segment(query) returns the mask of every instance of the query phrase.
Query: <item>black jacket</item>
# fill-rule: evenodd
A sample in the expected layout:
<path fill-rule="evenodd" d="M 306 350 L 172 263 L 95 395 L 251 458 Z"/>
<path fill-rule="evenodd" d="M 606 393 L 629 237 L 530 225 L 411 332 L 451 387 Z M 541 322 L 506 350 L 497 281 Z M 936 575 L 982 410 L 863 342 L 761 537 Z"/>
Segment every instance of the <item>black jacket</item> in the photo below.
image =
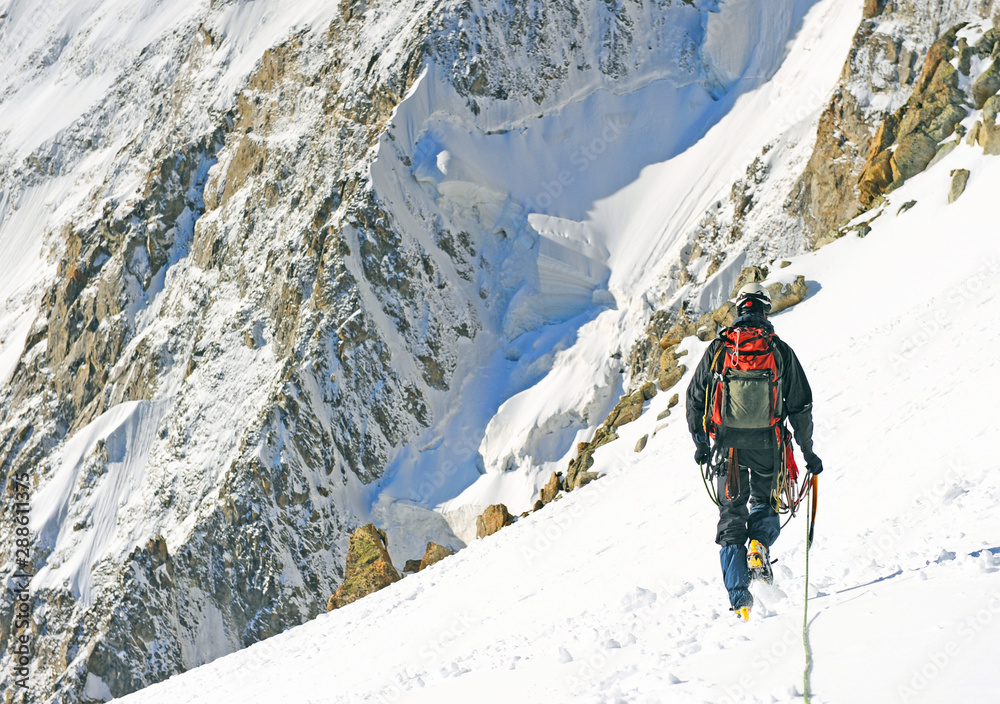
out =
<path fill-rule="evenodd" d="M 774 352 L 786 416 L 790 423 L 796 439 L 808 464 L 814 456 L 812 445 L 813 422 L 812 417 L 812 393 L 803 369 L 792 349 L 778 338 L 774 338 Z M 696 369 L 687 391 L 687 420 L 692 437 L 704 433 L 703 422 L 705 411 L 706 397 L 712 382 L 712 362 L 722 341 L 718 338 L 709 345 Z M 761 449 L 771 446 L 774 436 L 771 430 L 743 430 L 729 429 L 723 446 L 750 449 Z M 765 319 L 755 316 L 744 316 L 736 320 L 732 327 L 758 327 L 773 333 L 773 326 Z"/>

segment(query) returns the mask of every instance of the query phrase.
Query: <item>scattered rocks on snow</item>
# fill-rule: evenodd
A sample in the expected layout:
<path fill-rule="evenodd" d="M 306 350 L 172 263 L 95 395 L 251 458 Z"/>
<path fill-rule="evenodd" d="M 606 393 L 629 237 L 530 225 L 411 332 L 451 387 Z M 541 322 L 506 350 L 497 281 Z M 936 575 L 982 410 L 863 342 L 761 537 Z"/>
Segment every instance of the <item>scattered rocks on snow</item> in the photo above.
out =
<path fill-rule="evenodd" d="M 956 169 L 951 172 L 952 180 L 951 186 L 948 198 L 948 203 L 953 203 L 964 193 L 970 174 L 969 170 L 965 169 Z"/>
<path fill-rule="evenodd" d="M 407 573 L 415 573 L 421 571 L 447 557 L 456 554 L 452 549 L 433 542 L 428 542 L 426 547 L 424 556 L 420 559 L 415 559 L 407 560 L 404 570 Z"/>
<path fill-rule="evenodd" d="M 638 440 L 634 450 L 637 453 L 642 452 L 647 444 L 648 438 L 648 434 L 644 435 Z"/>
<path fill-rule="evenodd" d="M 570 460 L 567 470 L 565 482 L 565 491 L 572 491 L 585 485 L 598 478 L 599 474 L 589 471 L 594 464 L 593 453 L 600 446 L 618 438 L 617 434 L 612 431 L 610 433 L 603 427 L 598 429 L 593 439 L 589 442 L 582 442 L 578 444 L 576 458 Z"/>
<path fill-rule="evenodd" d="M 737 306 L 731 301 L 727 301 L 711 313 L 712 320 L 721 328 L 729 327 L 734 323 L 737 316 Z"/>
<path fill-rule="evenodd" d="M 804 276 L 798 275 L 793 283 L 789 284 L 775 283 L 768 286 L 767 288 L 772 300 L 771 314 L 774 314 L 786 309 L 802 301 L 806 297 L 807 289 Z"/>
<path fill-rule="evenodd" d="M 885 4 L 885 0 L 865 0 L 863 12 L 863 17 L 866 19 L 872 19 L 880 14 L 884 8 Z"/>
<path fill-rule="evenodd" d="M 997 117 L 1000 112 L 1000 95 L 996 95 L 989 98 L 985 103 L 982 114 L 982 124 L 977 123 L 976 139 L 979 145 L 984 149 L 984 153 L 988 155 L 1000 155 L 1000 126 L 997 122 Z"/>
<path fill-rule="evenodd" d="M 645 402 L 653 398 L 657 392 L 656 385 L 651 382 L 646 382 L 636 392 L 622 397 L 605 421 L 604 426 L 613 429 L 634 421 L 641 415 Z"/>
<path fill-rule="evenodd" d="M 743 268 L 737 278 L 730 295 L 730 299 L 735 299 L 742 287 L 748 284 L 764 282 L 770 272 L 766 266 L 751 266 Z"/>
<path fill-rule="evenodd" d="M 971 91 L 972 97 L 977 109 L 982 109 L 989 98 L 997 94 L 1000 89 L 1000 61 L 994 60 L 990 67 L 982 73 L 972 86 Z"/>
<path fill-rule="evenodd" d="M 419 562 L 418 571 L 422 570 L 440 561 L 445 558 L 455 554 L 455 552 L 449 548 L 433 542 L 428 542 L 423 559 Z"/>
<path fill-rule="evenodd" d="M 388 541 L 385 533 L 370 523 L 355 530 L 350 537 L 347 561 L 344 580 L 336 592 L 328 600 L 327 611 L 342 607 L 398 581 L 401 577 L 393 566 L 387 550 Z"/>
<path fill-rule="evenodd" d="M 496 533 L 503 528 L 513 523 L 515 519 L 509 512 L 507 508 L 504 504 L 495 504 L 486 508 L 484 512 L 477 519 L 477 538 L 483 538 Z"/>
<path fill-rule="evenodd" d="M 562 477 L 561 473 L 554 472 L 545 486 L 541 489 L 540 496 L 540 501 L 544 504 L 551 502 L 558 494 L 561 488 L 561 481 Z"/>

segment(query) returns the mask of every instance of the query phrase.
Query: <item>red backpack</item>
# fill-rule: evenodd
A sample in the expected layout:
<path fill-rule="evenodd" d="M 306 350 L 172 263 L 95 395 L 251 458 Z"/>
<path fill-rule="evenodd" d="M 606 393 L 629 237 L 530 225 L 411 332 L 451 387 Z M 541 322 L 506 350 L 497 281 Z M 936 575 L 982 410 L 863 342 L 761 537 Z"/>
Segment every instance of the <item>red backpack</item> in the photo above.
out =
<path fill-rule="evenodd" d="M 777 363 L 774 352 L 774 341 L 779 338 L 772 332 L 758 327 L 732 327 L 719 332 L 721 343 L 712 364 L 713 380 L 710 384 L 706 401 L 711 410 L 710 416 L 706 407 L 705 430 L 713 437 L 724 436 L 727 429 L 752 430 L 773 429 L 780 448 L 785 450 L 785 463 L 794 482 L 797 478 L 798 472 L 784 428 L 784 410 Z"/>
<path fill-rule="evenodd" d="M 714 383 L 711 402 L 711 424 L 709 428 L 713 435 L 724 433 L 727 428 L 750 430 L 771 428 L 779 424 L 783 417 L 781 405 L 782 399 L 778 387 L 778 370 L 773 348 L 774 333 L 758 328 L 739 327 L 724 329 L 719 336 L 721 343 L 712 367 Z"/>

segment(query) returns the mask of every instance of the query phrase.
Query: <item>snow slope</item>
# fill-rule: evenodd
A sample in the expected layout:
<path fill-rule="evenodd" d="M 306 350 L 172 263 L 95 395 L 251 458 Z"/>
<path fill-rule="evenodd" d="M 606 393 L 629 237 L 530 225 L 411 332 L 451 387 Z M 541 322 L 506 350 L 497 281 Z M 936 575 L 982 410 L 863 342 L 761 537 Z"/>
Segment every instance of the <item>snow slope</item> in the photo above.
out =
<path fill-rule="evenodd" d="M 895 701 L 901 702 L 996 701 L 998 689 L 992 661 L 1000 646 L 1000 472 L 994 448 L 1000 432 L 984 401 L 1000 393 L 996 307 L 1000 301 L 1000 246 L 993 233 L 1000 160 L 964 145 L 893 193 L 865 239 L 850 235 L 814 253 L 794 257 L 780 277 L 806 276 L 810 293 L 803 303 L 774 317 L 777 332 L 799 353 L 815 392 L 816 449 L 825 462 L 809 579 L 813 702 Z M 456 555 L 361 601 L 230 656 L 125 698 L 131 704 L 203 702 L 434 702 L 463 700 L 549 702 L 800 702 L 803 665 L 804 519 L 789 524 L 771 554 L 779 559 L 774 587 L 755 586 L 758 603 L 749 624 L 739 623 L 728 611 L 713 540 L 715 517 L 691 459 L 692 447 L 678 407 L 657 433 L 656 415 L 667 406 L 667 394 L 659 394 L 638 421 L 620 428 L 621 439 L 598 450 L 595 469 L 607 475 Z M 956 204 L 946 204 L 951 169 L 969 168 L 969 187 Z M 684 345 L 696 359 L 706 345 L 690 337 Z M 631 451 L 637 437 L 652 434 L 644 453 Z"/>

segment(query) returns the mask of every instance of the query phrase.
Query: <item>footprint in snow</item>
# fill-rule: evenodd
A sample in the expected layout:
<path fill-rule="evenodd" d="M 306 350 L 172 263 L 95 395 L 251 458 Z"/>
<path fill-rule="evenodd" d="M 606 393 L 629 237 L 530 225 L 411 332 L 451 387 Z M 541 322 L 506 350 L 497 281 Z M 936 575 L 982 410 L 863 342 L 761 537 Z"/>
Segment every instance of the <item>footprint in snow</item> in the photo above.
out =
<path fill-rule="evenodd" d="M 621 605 L 622 611 L 626 613 L 635 611 L 652 605 L 657 599 L 656 593 L 640 587 L 636 587 L 633 591 L 627 594 L 622 598 Z"/>
<path fill-rule="evenodd" d="M 992 573 L 1000 570 L 1000 555 L 996 555 L 988 551 L 982 551 L 976 561 L 980 570 L 984 573 Z"/>
<path fill-rule="evenodd" d="M 573 657 L 567 649 L 563 647 L 558 648 L 558 663 L 565 664 L 573 661 Z"/>
<path fill-rule="evenodd" d="M 769 585 L 765 583 L 758 583 L 755 587 L 755 593 L 759 601 L 765 606 L 776 607 L 788 599 L 787 593 L 777 586 L 773 584 Z"/>
<path fill-rule="evenodd" d="M 694 585 L 689 582 L 685 582 L 675 589 L 672 594 L 673 598 L 678 598 L 694 590 Z"/>
<path fill-rule="evenodd" d="M 453 662 L 447 667 L 441 668 L 441 673 L 442 677 L 458 677 L 471 671 L 471 670 L 460 666 L 457 662 Z"/>
<path fill-rule="evenodd" d="M 781 581 L 791 581 L 794 575 L 791 569 L 787 566 L 782 564 L 777 566 L 774 570 L 776 580 Z"/>

